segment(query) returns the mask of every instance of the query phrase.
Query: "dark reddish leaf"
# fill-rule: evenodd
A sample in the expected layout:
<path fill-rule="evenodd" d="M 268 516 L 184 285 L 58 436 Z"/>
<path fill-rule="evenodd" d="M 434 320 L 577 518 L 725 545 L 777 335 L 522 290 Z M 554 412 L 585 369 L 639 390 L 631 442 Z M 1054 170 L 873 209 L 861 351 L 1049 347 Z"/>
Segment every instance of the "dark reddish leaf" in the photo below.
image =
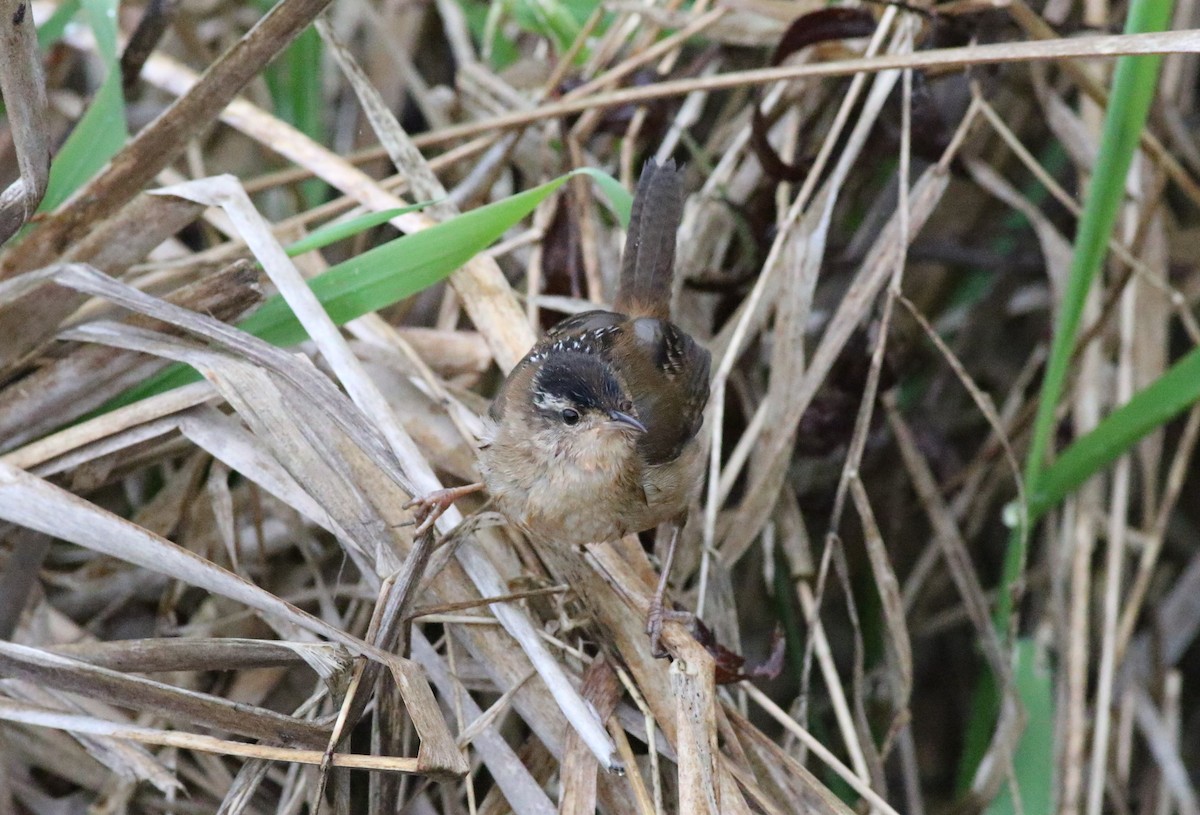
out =
<path fill-rule="evenodd" d="M 808 46 L 827 41 L 869 36 L 875 29 L 876 21 L 869 11 L 861 8 L 829 8 L 800 16 L 790 24 L 777 45 L 770 64 L 775 67 L 788 57 Z M 754 104 L 750 144 L 768 174 L 783 180 L 800 181 L 808 171 L 809 163 L 789 164 L 780 157 L 766 136 L 770 125 L 759 104 Z"/>
<path fill-rule="evenodd" d="M 715 659 L 715 683 L 720 684 L 731 684 L 748 678 L 775 678 L 782 671 L 785 642 L 782 629 L 777 626 L 772 637 L 772 651 L 766 662 L 743 671 L 745 658 L 720 644 L 711 631 L 700 619 L 696 618 L 693 625 L 693 636 Z"/>
<path fill-rule="evenodd" d="M 876 24 L 874 16 L 865 8 L 828 8 L 802 15 L 792 22 L 782 36 L 772 57 L 771 65 L 778 65 L 789 56 L 811 45 L 835 40 L 859 38 L 869 36 L 874 32 Z"/>

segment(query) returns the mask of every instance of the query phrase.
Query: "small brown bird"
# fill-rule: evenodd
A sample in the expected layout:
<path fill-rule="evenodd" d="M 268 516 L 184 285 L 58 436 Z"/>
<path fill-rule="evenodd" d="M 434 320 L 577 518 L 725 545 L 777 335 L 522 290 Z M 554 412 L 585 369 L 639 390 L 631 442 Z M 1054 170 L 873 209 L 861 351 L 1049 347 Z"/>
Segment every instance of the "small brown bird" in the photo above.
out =
<path fill-rule="evenodd" d="M 614 311 L 584 312 L 559 322 L 512 370 L 489 409 L 489 430 L 479 453 L 483 482 L 500 512 L 542 545 L 568 545 L 611 540 L 673 521 L 674 532 L 647 623 L 655 653 L 659 654 L 665 588 L 679 532 L 690 498 L 699 485 L 703 468 L 699 431 L 709 393 L 710 353 L 669 320 L 677 227 L 682 215 L 682 182 L 673 162 L 659 166 L 652 160 L 645 165 L 635 195 Z"/>

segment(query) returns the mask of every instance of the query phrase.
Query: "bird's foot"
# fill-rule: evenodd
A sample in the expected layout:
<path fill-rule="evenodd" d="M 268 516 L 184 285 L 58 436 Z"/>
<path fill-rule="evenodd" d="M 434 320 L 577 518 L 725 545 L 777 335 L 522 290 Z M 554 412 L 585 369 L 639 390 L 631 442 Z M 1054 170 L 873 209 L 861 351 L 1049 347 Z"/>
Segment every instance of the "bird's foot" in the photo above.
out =
<path fill-rule="evenodd" d="M 652 656 L 659 659 L 669 656 L 668 651 L 663 647 L 662 640 L 663 627 L 666 622 L 676 622 L 690 626 L 695 621 L 695 616 L 690 612 L 667 609 L 664 604 L 664 598 L 656 595 L 651 602 L 646 621 L 646 632 L 649 637 Z"/>
<path fill-rule="evenodd" d="M 483 489 L 483 483 L 474 483 L 463 486 L 441 489 L 422 496 L 415 497 L 402 507 L 413 510 L 413 522 L 416 526 L 413 535 L 418 536 L 423 534 L 430 529 L 433 525 L 458 499 Z"/>

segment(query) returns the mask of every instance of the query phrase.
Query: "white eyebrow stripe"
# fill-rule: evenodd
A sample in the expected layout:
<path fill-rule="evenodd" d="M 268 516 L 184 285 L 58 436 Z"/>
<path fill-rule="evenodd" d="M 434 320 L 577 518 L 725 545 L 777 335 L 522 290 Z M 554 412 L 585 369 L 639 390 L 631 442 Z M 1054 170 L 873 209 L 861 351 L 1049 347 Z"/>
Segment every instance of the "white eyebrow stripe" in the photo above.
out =
<path fill-rule="evenodd" d="M 559 396 L 538 391 L 534 393 L 533 400 L 535 406 L 550 411 L 560 411 L 573 405 L 570 402 Z"/>

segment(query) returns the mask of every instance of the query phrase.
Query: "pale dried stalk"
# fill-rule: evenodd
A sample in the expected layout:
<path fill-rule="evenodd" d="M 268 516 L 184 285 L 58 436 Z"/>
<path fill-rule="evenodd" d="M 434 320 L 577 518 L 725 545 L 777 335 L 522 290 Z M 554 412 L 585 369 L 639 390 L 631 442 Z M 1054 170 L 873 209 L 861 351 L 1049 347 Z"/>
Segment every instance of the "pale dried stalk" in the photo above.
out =
<path fill-rule="evenodd" d="M 1183 167 L 1178 160 L 1162 143 L 1152 130 L 1144 128 L 1139 135 L 1141 145 L 1195 203 L 1200 204 L 1200 186 Z M 1014 20 L 1030 35 L 1040 40 L 1054 40 L 1058 35 L 1043 17 L 1032 11 L 1024 0 L 1011 0 L 1009 10 Z M 1107 105 L 1108 92 L 1094 76 L 1074 60 L 1065 58 L 1058 65 L 1086 95 L 1098 105 Z M 1162 87 L 1170 87 L 1165 78 Z"/>
<path fill-rule="evenodd" d="M 325 728 L 288 716 L 250 705 L 238 705 L 221 698 L 188 690 L 94 666 L 34 648 L 6 642 L 0 644 L 0 671 L 4 676 L 20 678 L 47 688 L 67 690 L 124 707 L 139 710 L 156 710 L 179 721 L 258 739 L 312 747 L 322 745 L 327 737 Z"/>
<path fill-rule="evenodd" d="M 324 755 L 322 751 L 264 746 L 194 734 L 121 724 L 116 724 L 91 717 L 37 709 L 0 696 L 0 719 L 34 726 L 55 728 L 75 733 L 91 734 L 153 745 L 167 746 L 228 756 L 236 756 L 315 765 L 321 764 Z M 379 771 L 410 773 L 419 772 L 417 758 L 336 753 L 332 758 L 333 766 Z"/>
<path fill-rule="evenodd" d="M 898 815 L 895 809 L 890 805 L 864 781 L 843 764 L 822 744 L 810 734 L 760 690 L 749 683 L 743 683 L 742 687 L 750 698 L 770 716 L 798 739 L 873 807 L 885 815 Z"/>
<path fill-rule="evenodd" d="M 1064 207 L 1077 217 L 1082 214 L 1082 205 L 1066 191 L 1053 175 L 1047 172 L 1020 141 L 991 105 L 984 100 L 976 88 L 973 97 L 978 100 L 978 108 L 996 131 L 1026 167 Z M 1137 255 L 1135 251 L 1114 233 L 1108 240 L 1108 249 L 1124 264 L 1130 267 L 1140 278 L 1161 291 L 1170 300 L 1187 331 L 1194 341 L 1200 342 L 1200 325 L 1186 304 L 1186 298 L 1167 280 L 1150 269 Z M 1017 199 L 1000 192 L 996 184 L 989 183 L 988 188 L 997 192 L 1004 199 L 1016 207 Z M 998 179 L 994 172 L 983 172 L 980 179 Z M 1051 260 L 1059 260 L 1062 252 L 1051 250 Z M 1035 224 L 1045 219 L 1040 213 L 1033 218 Z M 1052 278 L 1051 283 L 1057 283 L 1060 278 Z M 1027 207 L 1018 206 L 1023 212 Z"/>
<path fill-rule="evenodd" d="M 1121 597 L 1127 536 L 1132 456 L 1128 454 L 1117 460 L 1112 476 L 1106 548 L 1101 653 L 1094 707 L 1092 748 L 1086 812 L 1090 815 L 1099 815 L 1103 804 L 1104 789 L 1109 752 L 1109 735 L 1112 729 L 1113 701 L 1121 608 Z M 1127 286 L 1121 297 L 1115 404 L 1125 404 L 1134 392 L 1134 346 L 1136 338 L 1138 286 Z"/>
<path fill-rule="evenodd" d="M 680 793 L 679 811 L 701 815 L 721 815 L 720 786 L 718 782 L 717 765 L 716 701 L 714 679 L 715 665 L 713 659 L 702 646 L 692 640 L 678 653 L 670 668 L 671 684 L 676 700 L 678 784 Z"/>
<path fill-rule="evenodd" d="M 228 178 L 194 182 L 161 191 L 211 205 L 221 205 L 234 221 L 243 238 L 263 264 L 353 398 L 386 437 L 411 484 L 401 484 L 413 495 L 428 494 L 441 486 L 428 463 L 399 423 L 374 384 L 370 381 L 310 289 L 299 276 L 270 231 L 236 182 Z M 496 604 L 493 609 L 500 620 L 521 644 L 565 714 L 602 761 L 611 761 L 612 745 L 590 708 L 582 701 L 536 635 L 528 617 L 511 606 Z M 471 547 L 458 549 L 458 557 L 484 597 L 504 594 L 504 582 L 495 567 Z M 461 520 L 461 515 L 453 508 L 438 523 L 443 532 L 450 532 Z"/>
<path fill-rule="evenodd" d="M 854 720 L 824 627 L 821 622 L 816 603 L 809 580 L 797 580 L 797 594 L 800 600 L 801 610 L 809 622 L 808 629 L 813 642 L 812 650 L 830 697 L 830 703 L 852 767 L 857 775 L 869 784 L 870 772 Z"/>
<path fill-rule="evenodd" d="M 33 216 L 46 191 L 49 175 L 50 158 L 49 131 L 47 124 L 47 99 L 33 17 L 26 0 L 5 0 L 0 12 L 0 93 L 3 97 L 20 175 L 0 195 L 0 245 L 6 241 Z"/>
<path fill-rule="evenodd" d="M 18 249 L 4 257 L 0 270 L 0 279 L 53 262 L 58 252 L 87 231 L 89 227 L 112 214 L 136 194 L 183 151 L 190 137 L 216 118 L 225 105 L 313 20 L 330 0 L 284 0 L 274 6 L 194 83 L 194 90 L 181 97 L 133 139 L 110 163 L 42 224 Z"/>
<path fill-rule="evenodd" d="M 405 202 L 382 188 L 376 181 L 330 150 L 315 142 L 297 130 L 242 99 L 235 99 L 220 114 L 221 119 L 289 159 L 312 170 L 316 176 L 372 209 L 381 210 L 402 207 Z M 493 260 L 478 255 L 452 275 L 450 280 L 472 320 L 487 341 L 503 370 L 511 369 L 533 344 L 534 336 L 507 282 Z M 182 98 L 192 95 L 196 80 L 195 74 L 177 62 L 156 54 L 146 64 L 144 75 L 147 81 Z M 435 224 L 434 220 L 422 213 L 409 213 L 392 220 L 395 226 L 405 232 L 419 231 Z"/>
<path fill-rule="evenodd" d="M 897 578 L 889 558 L 865 488 L 860 478 L 855 477 L 849 488 L 864 531 L 864 539 L 875 583 L 881 599 L 883 615 L 888 635 L 886 643 L 894 669 L 889 675 L 892 692 L 892 721 L 882 743 L 881 753 L 885 759 L 896 734 L 910 719 L 909 704 L 913 680 L 912 650 Z"/>
<path fill-rule="evenodd" d="M 824 250 L 826 237 L 840 185 L 861 150 L 866 137 L 897 75 L 891 74 L 876 78 L 871 93 L 873 103 L 856 125 L 818 201 L 821 206 L 805 211 L 820 173 L 820 163 L 812 171 L 789 210 L 740 317 L 713 377 L 711 461 L 704 530 L 705 552 L 714 547 L 721 450 L 725 385 L 753 324 L 766 317 L 757 313 L 768 291 L 771 275 L 788 258 L 796 267 L 793 283 L 795 294 L 789 299 L 793 332 L 803 332 Z M 791 445 L 797 423 L 838 352 L 867 306 L 866 300 L 849 318 L 840 310 L 813 357 L 807 358 L 801 337 L 780 345 L 776 365 L 787 362 L 772 375 L 772 426 L 761 447 L 765 451 L 749 491 L 750 498 L 736 511 L 723 547 L 738 551 L 759 533 L 782 483 L 783 471 L 780 465 Z M 894 6 L 887 8 L 868 48 L 868 54 L 881 47 L 896 13 Z M 857 92 L 866 80 L 857 78 L 839 110 L 837 124 L 847 121 Z M 826 139 L 816 161 L 831 157 L 840 130 L 835 129 Z M 801 212 L 806 212 L 801 229 L 792 229 L 792 224 L 800 225 Z M 820 358 L 821 350 L 825 349 L 828 365 Z M 799 255 L 800 264 L 787 255 Z"/>
<path fill-rule="evenodd" d="M 99 407 L 125 390 L 143 381 L 167 365 L 165 361 L 101 346 L 86 346 L 37 369 L 22 379 L 21 386 L 0 390 L 0 450 L 14 447 L 73 421 Z M 210 314 L 220 320 L 232 322 L 262 301 L 262 292 L 257 271 L 249 262 L 241 261 L 167 295 L 169 301 L 198 312 Z M 134 318 L 130 323 L 170 332 L 171 326 L 144 318 Z M 54 294 L 62 300 L 76 299 L 59 291 Z"/>
<path fill-rule="evenodd" d="M 1052 61 L 1068 58 L 1111 58 L 1126 55 L 1200 53 L 1200 31 L 1178 31 L 1161 33 L 1085 37 L 1024 43 L 985 44 L 959 48 L 935 49 L 904 55 L 891 55 L 733 72 L 694 79 L 664 81 L 653 85 L 595 94 L 589 98 L 565 101 L 443 129 L 435 135 L 441 140 L 450 141 L 503 129 L 519 128 L 544 119 L 558 118 L 591 109 L 631 105 L 702 91 L 715 91 L 803 78 L 830 77 L 905 69 L 959 68 L 975 65 Z"/>
<path fill-rule="evenodd" d="M 1172 796 L 1181 815 L 1200 815 L 1200 800 L 1190 780 L 1188 771 L 1173 744 L 1172 733 L 1144 688 L 1133 688 L 1136 723 L 1147 742 L 1153 757 L 1157 762 L 1164 782 L 1165 792 Z"/>
<path fill-rule="evenodd" d="M 171 574 L 188 583 L 231 598 L 269 614 L 278 615 L 320 635 L 343 644 L 356 653 L 367 653 L 386 662 L 393 657 L 301 610 L 199 556 L 40 479 L 0 461 L 0 516 L 10 522 L 54 536 L 157 572 Z"/>

